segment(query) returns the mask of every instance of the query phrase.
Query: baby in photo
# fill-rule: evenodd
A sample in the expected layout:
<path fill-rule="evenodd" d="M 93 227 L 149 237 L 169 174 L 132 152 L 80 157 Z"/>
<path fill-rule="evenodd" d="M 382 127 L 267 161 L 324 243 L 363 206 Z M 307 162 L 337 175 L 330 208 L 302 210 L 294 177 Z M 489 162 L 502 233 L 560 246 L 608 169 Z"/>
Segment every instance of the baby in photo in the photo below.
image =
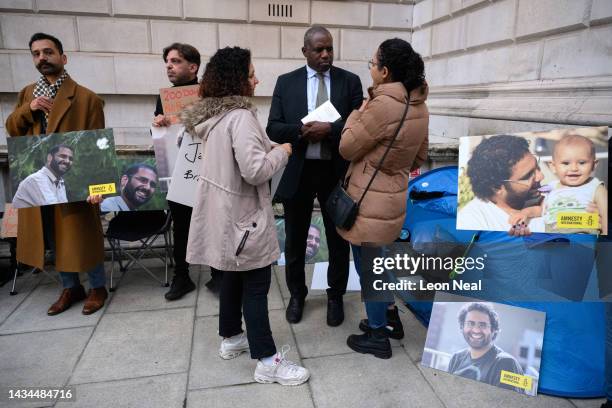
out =
<path fill-rule="evenodd" d="M 549 186 L 550 191 L 546 196 L 541 205 L 524 208 L 511 216 L 509 221 L 513 226 L 532 218 L 544 216 L 545 232 L 576 233 L 580 232 L 591 233 L 601 233 L 607 236 L 607 192 L 604 182 L 592 176 L 593 171 L 598 162 L 595 155 L 595 147 L 592 141 L 586 137 L 575 134 L 571 134 L 564 137 L 556 143 L 553 151 L 551 168 L 559 180 Z M 579 213 L 598 213 L 600 218 L 599 223 L 591 228 L 558 228 L 557 223 L 557 214 L 562 212 Z"/>

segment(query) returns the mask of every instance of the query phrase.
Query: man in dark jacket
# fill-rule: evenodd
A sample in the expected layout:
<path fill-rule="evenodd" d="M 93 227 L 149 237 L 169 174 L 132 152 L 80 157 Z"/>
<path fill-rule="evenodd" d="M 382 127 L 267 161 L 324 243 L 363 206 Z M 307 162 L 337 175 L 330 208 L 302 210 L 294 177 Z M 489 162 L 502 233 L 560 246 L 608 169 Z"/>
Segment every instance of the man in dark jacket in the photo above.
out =
<path fill-rule="evenodd" d="M 173 256 L 175 264 L 174 275 L 170 289 L 165 295 L 166 300 L 177 300 L 195 289 L 195 285 L 189 275 L 189 265 L 186 261 L 186 251 L 192 208 L 176 202 L 168 201 L 173 220 L 173 239 L 174 243 Z M 198 50 L 190 44 L 174 43 L 163 49 L 163 58 L 166 64 L 166 71 L 169 81 L 175 86 L 197 85 L 197 75 L 201 60 Z M 170 121 L 164 115 L 161 99 L 158 95 L 152 126 L 170 126 Z M 220 285 L 220 274 L 216 271 L 212 271 L 213 279 L 205 285 L 216 293 Z"/>
<path fill-rule="evenodd" d="M 345 174 L 348 164 L 338 153 L 340 135 L 346 119 L 352 111 L 362 105 L 363 91 L 359 77 L 347 71 L 333 66 L 333 39 L 328 30 L 319 26 L 313 26 L 305 34 L 302 51 L 307 61 L 306 66 L 279 77 L 274 90 L 267 128 L 268 136 L 277 143 L 293 143 L 293 153 L 285 170 L 276 193 L 276 198 L 283 203 L 286 235 L 285 247 L 287 284 L 291 295 L 286 314 L 287 321 L 297 323 L 301 320 L 307 289 L 305 281 L 305 253 L 308 232 L 315 196 L 321 206 L 329 251 L 327 324 L 331 326 L 339 326 L 344 318 L 342 298 L 346 289 L 349 267 L 349 245 L 337 233 L 334 225 L 325 209 L 325 203 L 334 187 Z M 334 123 L 314 121 L 302 125 L 301 119 L 329 99 L 342 117 Z"/>

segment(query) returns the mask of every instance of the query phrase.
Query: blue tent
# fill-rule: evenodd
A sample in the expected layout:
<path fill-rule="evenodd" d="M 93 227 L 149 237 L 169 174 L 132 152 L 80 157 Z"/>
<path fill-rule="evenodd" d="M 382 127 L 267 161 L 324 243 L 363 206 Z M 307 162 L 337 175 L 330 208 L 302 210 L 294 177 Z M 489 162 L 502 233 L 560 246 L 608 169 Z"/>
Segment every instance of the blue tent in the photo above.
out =
<path fill-rule="evenodd" d="M 605 317 L 604 304 L 595 302 L 505 302 L 509 304 L 546 312 L 546 322 L 539 381 L 539 392 L 562 397 L 604 397 Z M 459 231 L 455 229 L 457 204 L 458 170 L 456 166 L 440 168 L 427 172 L 411 181 L 408 193 L 408 206 L 404 229 L 410 232 L 411 242 L 433 242 L 441 233 L 445 240 L 468 243 L 477 238 L 479 244 L 520 244 L 521 253 L 503 253 L 501 248 L 496 256 L 504 261 L 493 265 L 494 273 L 516 273 L 515 260 L 523 258 L 536 259 L 547 251 L 536 251 L 538 243 L 556 238 L 550 234 L 537 234 L 524 238 L 512 237 L 504 232 Z M 579 287 L 579 292 L 583 293 L 595 284 L 593 274 L 582 282 L 564 285 L 568 280 L 563 278 L 571 275 L 575 265 L 555 261 L 544 257 L 544 262 L 538 265 L 538 269 L 548 269 L 546 273 L 555 274 L 562 286 L 554 289 L 567 294 Z M 564 240 L 580 242 L 589 256 L 577 257 L 579 262 L 592 262 L 595 236 L 565 235 Z M 424 325 L 428 325 L 433 303 L 408 301 L 407 305 Z M 543 271 L 531 269 L 524 272 L 528 274 L 539 274 Z"/>

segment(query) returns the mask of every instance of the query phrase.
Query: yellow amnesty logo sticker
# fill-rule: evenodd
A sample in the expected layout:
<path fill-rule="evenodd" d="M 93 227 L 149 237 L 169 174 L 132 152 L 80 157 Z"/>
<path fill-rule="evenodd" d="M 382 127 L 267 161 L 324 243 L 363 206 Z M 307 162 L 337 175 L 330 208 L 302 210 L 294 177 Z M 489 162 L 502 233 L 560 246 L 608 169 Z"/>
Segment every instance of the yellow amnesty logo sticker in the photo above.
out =
<path fill-rule="evenodd" d="M 108 183 L 106 184 L 90 185 L 89 188 L 89 195 L 98 195 L 111 194 L 116 193 L 116 188 L 115 183 Z"/>
<path fill-rule="evenodd" d="M 522 375 L 511 372 L 505 370 L 501 370 L 500 375 L 500 383 L 516 387 L 527 390 L 531 390 L 532 384 L 533 379 L 529 376 Z"/>
<path fill-rule="evenodd" d="M 579 228 L 594 229 L 599 228 L 599 216 L 597 213 L 571 212 L 559 212 L 556 217 L 557 224 L 557 228 Z"/>

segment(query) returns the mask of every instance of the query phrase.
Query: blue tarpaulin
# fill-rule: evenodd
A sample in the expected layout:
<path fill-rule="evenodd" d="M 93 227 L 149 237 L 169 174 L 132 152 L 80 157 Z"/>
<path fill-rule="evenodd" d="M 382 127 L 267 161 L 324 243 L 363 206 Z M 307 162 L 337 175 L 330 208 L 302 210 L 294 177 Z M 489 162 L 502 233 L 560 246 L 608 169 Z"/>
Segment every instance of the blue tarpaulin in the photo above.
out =
<path fill-rule="evenodd" d="M 556 259 L 544 250 L 538 250 L 538 245 L 542 242 L 563 240 L 580 244 L 586 256 L 573 258 L 572 262 L 592 262 L 596 237 L 573 234 L 562 236 L 547 234 L 535 234 L 524 238 L 511 236 L 504 232 L 456 231 L 458 171 L 456 166 L 440 168 L 427 172 L 411 181 L 408 192 L 408 206 L 404 229 L 409 230 L 412 244 L 420 242 L 433 242 L 442 235 L 445 241 L 450 240 L 468 244 L 476 235 L 479 245 L 516 244 L 520 251 L 503 251 L 504 245 L 499 245 L 492 273 L 501 276 L 516 272 L 514 263 L 518 259 L 528 259 L 535 269 L 521 271 L 526 274 L 535 275 L 545 273 L 553 275 L 561 285 L 554 290 L 569 298 L 583 292 L 588 284 L 593 284 L 594 280 L 587 277 L 578 283 L 564 278 L 570 276 L 576 267 L 574 263 Z M 546 394 L 567 397 L 604 397 L 605 317 L 604 303 L 598 302 L 564 302 L 503 302 L 513 305 L 546 312 L 546 320 L 538 392 Z M 406 304 L 424 325 L 428 325 L 433 302 L 411 301 Z"/>

